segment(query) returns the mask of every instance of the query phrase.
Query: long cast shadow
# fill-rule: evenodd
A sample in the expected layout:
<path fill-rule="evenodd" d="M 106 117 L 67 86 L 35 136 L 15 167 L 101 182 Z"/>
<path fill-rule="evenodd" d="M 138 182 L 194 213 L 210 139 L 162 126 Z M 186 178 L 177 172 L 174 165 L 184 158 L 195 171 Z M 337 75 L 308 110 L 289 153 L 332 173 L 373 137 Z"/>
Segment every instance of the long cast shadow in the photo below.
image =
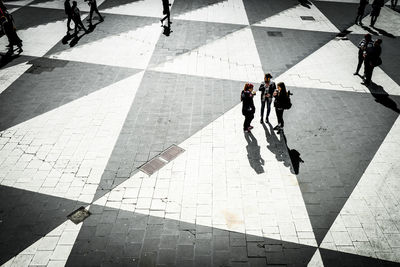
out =
<path fill-rule="evenodd" d="M 246 140 L 248 144 L 246 147 L 247 151 L 247 155 L 250 165 L 256 172 L 258 174 L 264 173 L 263 164 L 264 166 L 265 162 L 260 153 L 260 147 L 258 144 L 257 140 L 251 132 L 244 134 Z"/>
<path fill-rule="evenodd" d="M 398 108 L 397 104 L 394 100 L 390 98 L 390 95 L 386 92 L 382 86 L 377 84 L 373 82 L 371 82 L 371 84 L 367 87 L 371 93 L 371 94 L 375 99 L 376 102 L 381 104 L 386 107 L 398 113 L 400 113 L 400 109 Z"/>

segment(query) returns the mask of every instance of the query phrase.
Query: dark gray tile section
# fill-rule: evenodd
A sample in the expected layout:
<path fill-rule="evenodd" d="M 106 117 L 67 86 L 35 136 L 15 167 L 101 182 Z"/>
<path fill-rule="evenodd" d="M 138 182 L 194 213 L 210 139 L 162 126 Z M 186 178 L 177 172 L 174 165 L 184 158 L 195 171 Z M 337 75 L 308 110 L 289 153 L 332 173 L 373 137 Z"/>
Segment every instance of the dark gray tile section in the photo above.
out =
<path fill-rule="evenodd" d="M 250 24 L 253 24 L 272 16 L 277 14 L 289 8 L 296 6 L 299 2 L 295 0 L 267 0 L 269 1 L 263 0 L 246 0 L 243 1 L 245 8 Z"/>
<path fill-rule="evenodd" d="M 194 21 L 174 20 L 172 28 L 174 32 L 168 37 L 164 35 L 161 35 L 156 46 L 149 64 L 150 68 L 155 66 L 168 60 L 170 60 L 179 55 L 190 51 L 201 46 L 223 37 L 224 36 L 241 29 L 245 27 L 244 25 L 239 25 Z"/>
<path fill-rule="evenodd" d="M 378 149 L 397 118 L 399 114 L 377 102 L 371 94 L 316 89 L 298 88 L 290 88 L 294 94 L 292 98 L 293 108 L 284 114 L 285 122 L 285 130 L 288 146 L 297 151 L 304 162 L 300 164 L 297 176 L 317 242 L 321 242 Z M 400 97 L 391 97 L 393 101 L 400 103 Z"/>
<path fill-rule="evenodd" d="M 128 68 L 115 67 L 100 65 L 49 59 L 43 58 L 38 58 L 29 62 L 34 65 L 21 76 L 0 95 L 0 131 L 1 131 L 58 107 L 103 88 L 138 72 L 139 70 Z"/>
<path fill-rule="evenodd" d="M 38 26 L 66 19 L 66 16 L 64 10 L 54 9 L 48 9 L 32 7 L 28 6 L 24 6 L 12 13 L 15 23 L 17 30 L 20 30 Z"/>
<path fill-rule="evenodd" d="M 195 10 L 209 6 L 223 2 L 225 0 L 174 0 L 174 2 L 171 9 L 171 16 L 175 16 Z"/>
<path fill-rule="evenodd" d="M 0 186 L 0 256 L 0 265 L 3 264 L 63 223 L 67 220 L 67 215 L 82 205 L 88 205 L 84 203 L 61 198 L 50 196 L 14 188 L 4 186 Z"/>
<path fill-rule="evenodd" d="M 100 197 L 130 177 L 136 170 L 140 166 L 172 145 L 180 143 L 239 103 L 243 84 L 240 82 L 177 74 L 147 71 L 144 76 L 126 120 L 101 180 L 96 198 Z"/>
<path fill-rule="evenodd" d="M 275 77 L 284 72 L 314 52 L 335 37 L 334 33 L 295 30 L 265 27 L 251 26 L 254 38 L 263 69 L 265 72 L 269 72 Z"/>
<path fill-rule="evenodd" d="M 120 210 L 92 205 L 90 209 L 91 215 L 84 223 L 67 262 L 66 266 L 197 266 L 201 267 L 208 266 L 306 266 L 317 248 L 297 244 L 208 227 Z"/>

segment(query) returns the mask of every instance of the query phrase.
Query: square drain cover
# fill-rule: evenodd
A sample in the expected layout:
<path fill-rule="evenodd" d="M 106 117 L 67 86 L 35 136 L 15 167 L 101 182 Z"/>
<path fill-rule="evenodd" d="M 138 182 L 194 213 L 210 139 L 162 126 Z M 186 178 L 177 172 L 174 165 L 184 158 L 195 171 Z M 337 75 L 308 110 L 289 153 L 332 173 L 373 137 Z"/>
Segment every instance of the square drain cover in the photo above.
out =
<path fill-rule="evenodd" d="M 172 161 L 174 159 L 178 156 L 185 151 L 185 150 L 175 145 L 173 145 L 160 154 L 160 157 L 164 160 L 168 162 Z"/>
<path fill-rule="evenodd" d="M 78 224 L 83 221 L 92 214 L 82 206 L 81 207 L 74 211 L 66 217 L 76 224 Z"/>
<path fill-rule="evenodd" d="M 269 31 L 267 32 L 268 36 L 275 37 L 281 37 L 283 36 L 282 32 L 278 31 Z"/>
<path fill-rule="evenodd" d="M 302 20 L 315 21 L 315 18 L 311 16 L 300 16 Z"/>
<path fill-rule="evenodd" d="M 157 157 L 140 167 L 140 170 L 150 176 L 157 171 L 167 164 L 167 162 Z"/>

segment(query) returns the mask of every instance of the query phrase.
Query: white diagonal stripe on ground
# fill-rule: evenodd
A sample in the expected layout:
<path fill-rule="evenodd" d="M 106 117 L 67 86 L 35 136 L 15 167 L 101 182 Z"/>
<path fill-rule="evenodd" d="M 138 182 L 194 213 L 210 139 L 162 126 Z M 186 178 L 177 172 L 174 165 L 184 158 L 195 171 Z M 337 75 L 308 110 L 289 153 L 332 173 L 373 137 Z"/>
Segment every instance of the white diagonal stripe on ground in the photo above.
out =
<path fill-rule="evenodd" d="M 4 91 L 16 80 L 26 71 L 33 65 L 26 62 L 17 65 L 13 66 L 3 69 L 0 70 L 0 94 Z"/>
<path fill-rule="evenodd" d="M 307 267 L 322 267 L 324 266 L 319 249 L 318 248 L 308 264 Z"/>

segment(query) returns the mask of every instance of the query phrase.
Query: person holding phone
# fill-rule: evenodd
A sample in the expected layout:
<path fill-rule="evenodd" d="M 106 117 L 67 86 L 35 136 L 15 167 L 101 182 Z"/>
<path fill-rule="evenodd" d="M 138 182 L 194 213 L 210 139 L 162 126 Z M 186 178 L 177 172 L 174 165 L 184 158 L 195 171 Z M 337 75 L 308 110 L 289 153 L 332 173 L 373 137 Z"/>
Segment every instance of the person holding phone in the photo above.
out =
<path fill-rule="evenodd" d="M 250 83 L 246 83 L 242 92 L 241 93 L 242 109 L 242 113 L 245 118 L 244 122 L 243 127 L 244 132 L 250 132 L 253 127 L 250 124 L 254 117 L 255 109 L 253 98 L 256 93 L 253 90 L 254 85 Z"/>
<path fill-rule="evenodd" d="M 281 82 L 277 84 L 277 88 L 274 92 L 273 95 L 275 99 L 274 104 L 277 118 L 278 122 L 278 125 L 274 127 L 274 130 L 278 130 L 277 134 L 282 133 L 283 133 L 284 125 L 283 115 L 285 107 L 287 107 L 287 105 L 289 101 L 289 95 L 283 82 Z"/>
<path fill-rule="evenodd" d="M 264 80 L 261 84 L 259 88 L 259 91 L 261 91 L 261 116 L 260 123 L 263 123 L 264 112 L 265 108 L 265 104 L 267 104 L 267 112 L 265 122 L 269 124 L 269 113 L 270 115 L 272 100 L 274 90 L 275 91 L 276 87 L 275 83 L 271 81 L 272 76 L 269 72 L 264 75 Z"/>

